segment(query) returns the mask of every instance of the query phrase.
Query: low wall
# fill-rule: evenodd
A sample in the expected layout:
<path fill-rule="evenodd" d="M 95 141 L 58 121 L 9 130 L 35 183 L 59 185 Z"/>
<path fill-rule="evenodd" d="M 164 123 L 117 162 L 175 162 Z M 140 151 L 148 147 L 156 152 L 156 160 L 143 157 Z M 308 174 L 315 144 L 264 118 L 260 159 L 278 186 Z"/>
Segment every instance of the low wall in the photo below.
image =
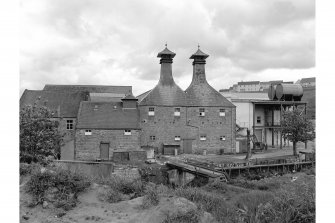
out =
<path fill-rule="evenodd" d="M 92 177 L 102 177 L 104 178 L 112 176 L 114 171 L 114 164 L 109 162 L 94 162 L 84 161 L 64 160 L 57 160 L 53 162 L 55 163 L 55 165 L 63 169 L 72 171 L 73 172 L 80 172 Z"/>

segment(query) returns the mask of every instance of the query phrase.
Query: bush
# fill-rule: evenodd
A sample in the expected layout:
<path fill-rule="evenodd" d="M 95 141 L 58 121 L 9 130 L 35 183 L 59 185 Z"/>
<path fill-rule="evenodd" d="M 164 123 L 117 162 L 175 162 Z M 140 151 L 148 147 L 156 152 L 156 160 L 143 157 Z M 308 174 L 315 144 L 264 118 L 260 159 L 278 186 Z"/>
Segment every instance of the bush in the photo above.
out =
<path fill-rule="evenodd" d="M 243 179 L 234 179 L 228 182 L 228 183 L 232 185 L 242 187 L 247 189 L 258 190 L 268 190 L 279 189 L 280 187 L 280 183 L 275 181 L 273 182 L 268 182 L 264 181 L 265 179 L 257 181 L 250 181 Z"/>
<path fill-rule="evenodd" d="M 225 202 L 225 198 L 220 195 L 221 194 L 208 192 L 202 189 L 198 188 L 179 188 L 175 191 L 175 195 L 178 196 L 183 197 L 195 203 L 206 211 L 210 213 L 220 222 L 228 222 L 235 221 L 238 217 L 235 212 L 235 208 L 231 205 Z"/>
<path fill-rule="evenodd" d="M 204 211 L 198 208 L 199 209 L 192 209 L 190 210 L 185 213 L 180 213 L 180 212 L 172 214 L 166 213 L 166 217 L 163 222 L 164 223 L 196 223 L 200 222 L 202 213 Z"/>
<path fill-rule="evenodd" d="M 145 192 L 145 196 L 143 197 L 142 204 L 142 208 L 149 208 L 149 207 L 158 205 L 159 201 L 159 195 L 155 184 L 151 183 L 149 183 L 146 185 Z"/>
<path fill-rule="evenodd" d="M 246 194 L 242 194 L 238 199 L 235 204 L 239 209 L 240 211 L 240 215 L 245 222 L 257 222 L 258 213 L 258 209 L 260 205 L 265 204 L 274 199 L 272 193 L 268 192 L 258 191 L 250 191 L 250 192 Z"/>
<path fill-rule="evenodd" d="M 112 188 L 111 188 L 106 191 L 99 193 L 98 198 L 102 201 L 106 201 L 110 203 L 116 203 L 121 201 L 124 200 L 123 194 L 116 190 Z"/>
<path fill-rule="evenodd" d="M 108 178 L 108 179 L 101 182 L 103 184 L 105 184 L 111 187 L 113 190 L 118 191 L 124 194 L 134 194 L 133 198 L 141 196 L 144 194 L 144 185 L 140 179 L 132 180 L 126 179 L 128 178 L 124 178 L 117 176 L 113 176 L 115 177 Z"/>
<path fill-rule="evenodd" d="M 294 185 L 294 190 L 281 190 L 276 193 L 274 200 L 260 206 L 258 212 L 258 218 L 259 222 L 295 222 L 299 223 L 310 222 L 315 222 L 315 189 L 314 185 L 308 185 L 304 183 L 298 183 Z"/>
<path fill-rule="evenodd" d="M 80 174 L 60 169 L 50 170 L 45 169 L 44 173 L 40 171 L 33 172 L 30 179 L 27 183 L 26 188 L 28 193 L 32 194 L 35 202 L 35 204 L 43 203 L 44 200 L 48 200 L 55 203 L 55 205 L 61 207 L 66 207 L 63 209 L 67 209 L 70 207 L 64 204 L 71 204 L 70 206 L 76 206 L 72 204 L 76 202 L 77 193 L 81 192 L 90 186 L 90 182 L 87 177 Z"/>

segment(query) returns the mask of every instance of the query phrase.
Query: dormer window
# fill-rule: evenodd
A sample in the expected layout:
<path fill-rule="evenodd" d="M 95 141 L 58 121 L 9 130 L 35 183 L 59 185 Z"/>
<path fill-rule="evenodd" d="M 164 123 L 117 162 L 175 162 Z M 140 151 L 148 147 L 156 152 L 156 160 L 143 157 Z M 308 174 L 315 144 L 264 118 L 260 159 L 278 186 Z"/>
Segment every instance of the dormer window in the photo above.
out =
<path fill-rule="evenodd" d="M 205 115 L 205 108 L 199 108 L 199 116 L 204 117 Z"/>
<path fill-rule="evenodd" d="M 154 116 L 155 114 L 155 108 L 153 107 L 149 107 L 149 110 L 148 115 L 150 116 Z"/>
<path fill-rule="evenodd" d="M 124 135 L 129 135 L 127 136 L 131 135 L 131 130 L 124 130 Z"/>
<path fill-rule="evenodd" d="M 220 109 L 219 112 L 219 116 L 224 117 L 225 115 L 225 109 Z"/>
<path fill-rule="evenodd" d="M 182 109 L 178 108 L 175 108 L 174 115 L 175 116 L 179 117 L 180 115 L 180 110 Z"/>

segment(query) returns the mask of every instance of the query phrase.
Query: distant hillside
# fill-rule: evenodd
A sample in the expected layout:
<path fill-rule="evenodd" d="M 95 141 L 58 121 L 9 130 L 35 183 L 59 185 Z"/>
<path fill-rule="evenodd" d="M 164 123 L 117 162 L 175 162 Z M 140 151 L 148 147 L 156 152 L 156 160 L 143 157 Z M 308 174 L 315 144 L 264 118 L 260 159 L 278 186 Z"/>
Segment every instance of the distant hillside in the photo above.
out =
<path fill-rule="evenodd" d="M 304 101 L 308 102 L 307 107 L 307 116 L 312 119 L 315 119 L 315 113 L 316 105 L 315 107 L 316 92 L 316 88 L 314 87 L 307 87 L 305 88 L 304 89 L 304 94 L 302 98 L 302 101 Z"/>

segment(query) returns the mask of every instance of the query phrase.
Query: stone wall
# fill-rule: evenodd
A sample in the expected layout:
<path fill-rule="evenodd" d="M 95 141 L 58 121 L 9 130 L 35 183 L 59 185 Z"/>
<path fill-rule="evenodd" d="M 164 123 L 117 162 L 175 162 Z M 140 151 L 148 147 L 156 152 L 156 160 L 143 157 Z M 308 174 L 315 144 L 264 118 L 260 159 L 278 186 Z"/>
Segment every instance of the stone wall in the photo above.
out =
<path fill-rule="evenodd" d="M 183 147 L 182 140 L 178 141 L 175 141 L 175 136 L 179 136 L 183 139 L 194 139 L 192 145 L 193 152 L 201 153 L 206 149 L 208 153 L 218 153 L 220 149 L 224 149 L 227 152 L 234 152 L 236 147 L 235 140 L 235 130 L 236 108 L 212 107 L 200 107 L 205 109 L 205 117 L 199 117 L 199 107 L 180 107 L 180 116 L 175 118 L 174 113 L 175 107 L 161 106 L 140 106 L 140 125 L 142 129 L 140 139 L 141 137 L 141 146 L 148 146 L 159 147 L 158 151 L 162 151 L 162 144 L 177 144 Z M 155 116 L 148 116 L 148 107 L 155 107 Z M 223 108 L 227 111 L 224 117 L 219 116 L 219 108 Z M 206 134 L 206 141 L 200 141 L 200 135 Z M 225 136 L 226 140 L 221 142 L 220 136 Z M 156 140 L 154 141 L 150 140 L 150 136 L 155 136 Z"/>
<path fill-rule="evenodd" d="M 140 143 L 139 138 L 140 130 L 131 130 L 131 135 L 124 135 L 124 130 L 105 130 L 91 129 L 93 135 L 85 135 L 85 129 L 77 129 L 76 132 L 75 145 L 76 143 L 75 152 L 75 160 L 94 160 L 100 158 L 100 144 L 101 142 L 105 143 L 109 143 L 109 158 L 111 161 L 113 154 L 113 150 L 126 150 L 124 151 L 139 150 L 140 148 Z"/>
<path fill-rule="evenodd" d="M 187 110 L 187 116 L 188 124 L 192 126 L 196 126 L 198 129 L 198 133 L 194 139 L 192 148 L 194 153 L 200 153 L 202 154 L 204 150 L 207 150 L 207 153 L 219 153 L 220 149 L 224 149 L 224 152 L 233 152 L 236 146 L 235 139 L 235 132 L 236 108 L 213 107 L 188 107 Z M 199 108 L 205 108 L 205 117 L 199 116 Z M 219 108 L 225 108 L 225 116 L 219 116 Z M 206 140 L 203 141 L 199 139 L 201 135 L 206 135 Z M 225 140 L 223 141 L 220 140 L 220 136 L 225 136 Z"/>

